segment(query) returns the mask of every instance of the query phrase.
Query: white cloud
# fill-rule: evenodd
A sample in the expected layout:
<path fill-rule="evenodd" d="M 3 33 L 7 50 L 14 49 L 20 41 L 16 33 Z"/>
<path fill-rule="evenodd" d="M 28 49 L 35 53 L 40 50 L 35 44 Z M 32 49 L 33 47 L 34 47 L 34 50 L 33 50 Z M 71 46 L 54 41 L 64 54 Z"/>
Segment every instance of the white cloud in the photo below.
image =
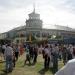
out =
<path fill-rule="evenodd" d="M 75 28 L 74 24 L 75 25 L 74 19 L 75 21 L 75 9 L 74 11 L 75 7 L 73 6 L 75 6 L 73 2 L 75 1 L 68 2 L 71 0 L 39 0 L 33 1 L 35 0 L 31 1 L 33 0 L 4 0 L 4 3 L 3 0 L 0 0 L 0 32 L 4 32 L 9 30 L 15 27 L 20 26 L 25 24 L 25 20 L 28 19 L 28 14 L 32 12 L 33 10 L 33 3 L 37 4 L 35 5 L 36 7 L 36 12 L 40 13 L 41 17 L 42 21 L 43 19 L 44 24 L 57 24 L 67 26 L 67 25 L 73 28 L 73 27 Z M 43 26 L 45 27 L 49 27 L 49 25 L 45 25 L 47 26 Z"/>

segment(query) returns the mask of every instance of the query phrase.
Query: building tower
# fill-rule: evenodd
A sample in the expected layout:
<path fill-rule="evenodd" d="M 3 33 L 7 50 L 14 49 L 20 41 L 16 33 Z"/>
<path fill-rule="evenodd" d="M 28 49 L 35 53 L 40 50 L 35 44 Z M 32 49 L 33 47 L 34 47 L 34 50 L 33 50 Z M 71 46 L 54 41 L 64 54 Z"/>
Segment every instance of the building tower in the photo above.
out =
<path fill-rule="evenodd" d="M 37 14 L 35 11 L 35 5 L 34 8 L 33 12 L 29 14 L 29 18 L 30 19 L 26 20 L 26 28 L 42 28 L 42 20 L 40 20 L 40 14 Z"/>
<path fill-rule="evenodd" d="M 30 19 L 26 20 L 26 35 L 28 38 L 28 35 L 30 40 L 28 41 L 32 41 L 32 38 L 30 37 L 34 36 L 36 38 L 38 35 L 40 37 L 41 32 L 42 28 L 42 20 L 40 20 L 40 14 L 37 14 L 35 11 L 35 5 L 34 8 L 33 12 L 29 14 L 29 18 Z"/>

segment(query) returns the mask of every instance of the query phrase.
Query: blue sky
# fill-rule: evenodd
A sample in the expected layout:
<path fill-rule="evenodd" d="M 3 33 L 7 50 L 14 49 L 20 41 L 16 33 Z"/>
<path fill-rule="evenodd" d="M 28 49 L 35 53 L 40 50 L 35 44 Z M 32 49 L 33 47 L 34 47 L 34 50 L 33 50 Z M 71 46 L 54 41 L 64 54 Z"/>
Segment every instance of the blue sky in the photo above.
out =
<path fill-rule="evenodd" d="M 33 5 L 35 2 L 36 12 L 40 14 L 42 21 L 43 19 L 44 27 L 48 28 L 52 27 L 48 24 L 56 25 L 55 24 L 59 25 L 68 26 L 74 28 L 75 28 L 75 0 L 0 0 L 0 33 L 5 32 L 19 26 L 25 25 L 25 20 L 28 19 L 28 14 L 32 12 L 33 10 Z"/>

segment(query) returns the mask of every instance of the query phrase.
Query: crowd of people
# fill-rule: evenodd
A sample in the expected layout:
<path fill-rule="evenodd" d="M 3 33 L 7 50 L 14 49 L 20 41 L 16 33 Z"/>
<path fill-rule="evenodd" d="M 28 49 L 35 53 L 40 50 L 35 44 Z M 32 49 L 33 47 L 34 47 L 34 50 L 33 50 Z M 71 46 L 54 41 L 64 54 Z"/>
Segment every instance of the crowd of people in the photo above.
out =
<path fill-rule="evenodd" d="M 37 62 L 37 58 L 39 54 L 41 54 L 44 60 L 44 64 L 43 62 L 44 66 L 44 70 L 45 69 L 53 68 L 53 73 L 56 73 L 58 70 L 58 62 L 63 60 L 64 65 L 70 60 L 74 58 L 75 56 L 75 45 L 69 44 L 47 44 L 49 43 L 43 44 L 42 45 L 40 44 L 41 45 L 36 44 L 22 44 L 24 45 L 13 44 L 7 43 L 9 44 L 0 45 L 0 55 L 1 59 L 3 55 L 4 56 L 4 60 L 7 60 L 5 61 L 6 63 L 6 67 L 5 65 L 6 72 L 10 71 L 10 73 L 13 69 L 14 66 L 15 68 L 16 61 L 17 61 L 19 56 L 21 56 L 24 52 L 26 56 L 25 58 L 24 65 L 28 64 L 27 63 L 28 61 L 30 65 L 31 64 L 35 65 Z"/>
<path fill-rule="evenodd" d="M 56 44 L 48 44 L 44 47 L 43 52 L 44 62 L 44 66 L 45 70 L 47 68 L 53 68 L 53 73 L 56 73 L 58 70 L 58 62 L 63 60 L 64 65 L 70 60 L 74 58 L 75 56 L 75 45 L 69 44 L 64 45 L 66 44 L 62 45 Z"/>

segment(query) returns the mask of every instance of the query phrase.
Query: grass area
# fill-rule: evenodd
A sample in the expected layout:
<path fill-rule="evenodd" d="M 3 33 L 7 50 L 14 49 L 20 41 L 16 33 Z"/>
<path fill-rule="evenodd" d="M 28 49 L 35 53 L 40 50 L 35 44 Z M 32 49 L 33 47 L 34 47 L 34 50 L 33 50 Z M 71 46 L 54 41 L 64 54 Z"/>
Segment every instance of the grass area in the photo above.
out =
<path fill-rule="evenodd" d="M 44 63 L 43 65 L 43 59 L 41 55 L 38 56 L 38 60 L 36 65 L 35 66 L 31 65 L 32 66 L 26 65 L 24 66 L 25 55 L 24 55 L 20 57 L 19 58 L 19 59 L 16 64 L 16 66 L 13 71 L 14 72 L 7 74 L 10 75 L 52 75 L 52 74 L 51 70 L 49 70 L 42 74 L 39 73 L 43 68 Z M 7 75 L 2 71 L 4 68 L 4 63 L 0 63 L 0 75 Z M 61 64 L 59 64 L 59 68 L 61 68 L 63 66 L 62 62 L 58 62 Z"/>

